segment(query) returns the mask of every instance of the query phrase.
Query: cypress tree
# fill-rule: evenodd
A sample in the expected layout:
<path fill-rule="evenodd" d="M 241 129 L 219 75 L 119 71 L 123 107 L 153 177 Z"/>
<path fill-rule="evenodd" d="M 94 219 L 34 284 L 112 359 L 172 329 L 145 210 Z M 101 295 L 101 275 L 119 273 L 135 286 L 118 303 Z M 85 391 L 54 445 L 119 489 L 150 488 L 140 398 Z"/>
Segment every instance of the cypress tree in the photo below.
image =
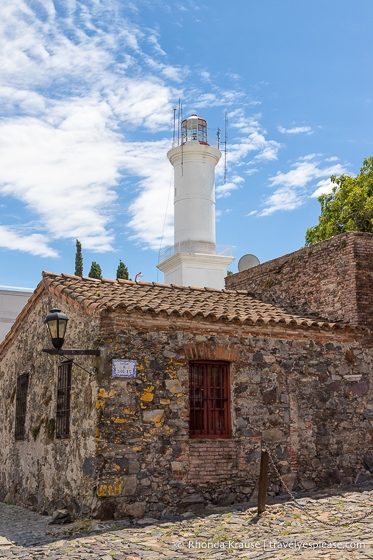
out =
<path fill-rule="evenodd" d="M 126 265 L 120 260 L 117 270 L 116 277 L 118 279 L 129 279 L 128 269 Z"/>
<path fill-rule="evenodd" d="M 83 276 L 83 265 L 82 248 L 81 243 L 76 238 L 76 246 L 75 267 L 75 275 L 78 276 Z"/>
<path fill-rule="evenodd" d="M 92 262 L 91 268 L 88 276 L 91 278 L 101 279 L 102 277 L 102 272 L 101 268 L 99 264 L 95 262 Z"/>

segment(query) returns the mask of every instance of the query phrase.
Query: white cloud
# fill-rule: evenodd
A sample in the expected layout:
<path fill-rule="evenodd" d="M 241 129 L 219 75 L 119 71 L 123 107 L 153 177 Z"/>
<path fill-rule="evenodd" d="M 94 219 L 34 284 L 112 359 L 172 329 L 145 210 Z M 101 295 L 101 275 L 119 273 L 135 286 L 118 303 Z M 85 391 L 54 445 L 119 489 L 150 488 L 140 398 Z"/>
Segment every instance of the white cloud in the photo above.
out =
<path fill-rule="evenodd" d="M 258 172 L 259 170 L 258 168 L 252 167 L 244 170 L 245 174 L 245 175 L 250 176 Z"/>
<path fill-rule="evenodd" d="M 35 118 L 24 118 L 4 120 L 0 124 L 0 152 L 3 163 L 0 181 L 0 193 L 17 198 L 40 217 L 50 238 L 55 239 L 78 237 L 88 249 L 99 250 L 110 250 L 113 235 L 105 229 L 110 219 L 107 211 L 116 196 L 112 189 L 119 177 L 119 168 L 121 155 L 120 146 L 115 134 L 105 126 L 107 107 L 85 102 L 81 107 L 79 101 L 76 106 L 69 105 L 64 107 L 66 118 L 60 121 L 62 109 L 60 105 L 55 113 L 49 114 L 50 120 L 60 122 L 54 125 Z M 20 165 L 20 154 L 22 154 L 22 165 Z"/>
<path fill-rule="evenodd" d="M 303 198 L 300 193 L 290 188 L 284 187 L 278 189 L 271 195 L 266 199 L 265 204 L 265 208 L 258 214 L 261 216 L 266 216 L 270 215 L 279 210 L 293 210 L 297 208 L 303 204 Z"/>
<path fill-rule="evenodd" d="M 285 173 L 279 172 L 274 176 L 269 178 L 270 187 L 277 187 L 274 193 L 264 199 L 263 205 L 264 207 L 259 214 L 261 216 L 268 216 L 279 210 L 293 210 L 303 205 L 307 198 L 318 196 L 322 193 L 330 192 L 332 187 L 331 183 L 329 179 L 331 175 L 339 175 L 346 172 L 347 168 L 338 162 L 333 165 L 324 165 L 330 163 L 330 158 L 321 162 L 319 154 L 311 154 L 302 158 L 296 162 L 291 170 Z M 321 179 L 315 184 L 319 188 L 311 194 L 309 192 L 313 182 L 318 179 Z"/>
<path fill-rule="evenodd" d="M 227 73 L 227 75 L 230 79 L 234 80 L 238 80 L 241 79 L 241 76 L 236 73 Z"/>
<path fill-rule="evenodd" d="M 282 146 L 280 143 L 266 138 L 266 132 L 260 124 L 261 115 L 247 116 L 241 108 L 228 113 L 228 125 L 229 137 L 232 137 L 232 128 L 237 134 L 233 141 L 229 141 L 228 146 L 228 164 L 238 166 L 242 161 L 246 160 L 249 155 L 253 155 L 253 162 L 265 162 L 277 160 L 278 152 Z M 248 170 L 249 175 L 255 171 Z"/>
<path fill-rule="evenodd" d="M 209 72 L 207 71 L 200 71 L 200 75 L 203 80 L 207 82 L 211 82 L 211 77 Z"/>
<path fill-rule="evenodd" d="M 45 257 L 57 257 L 58 253 L 48 246 L 48 240 L 45 235 L 37 234 L 33 234 L 25 236 L 20 235 L 12 228 L 0 225 L 0 247 L 13 250 L 17 250 L 22 252 L 26 252 L 36 256 Z"/>
<path fill-rule="evenodd" d="M 9 249 L 17 249 L 44 256 L 55 256 L 56 252 L 50 247 L 55 239 L 79 239 L 85 248 L 97 251 L 112 250 L 115 240 L 113 221 L 119 186 L 124 182 L 135 186 L 128 210 L 128 227 L 134 241 L 158 251 L 165 222 L 162 244 L 172 243 L 172 168 L 165 156 L 171 140 L 133 142 L 132 135 L 142 130 L 148 136 L 166 130 L 171 136 L 174 100 L 180 97 L 197 109 L 208 107 L 236 107 L 243 103 L 246 109 L 260 101 L 249 101 L 245 92 L 219 88 L 205 69 L 198 74 L 210 83 L 209 91 L 201 93 L 194 85 L 183 92 L 182 86 L 191 69 L 168 64 L 156 31 L 141 28 L 122 17 L 123 5 L 116 0 L 108 0 L 103 4 L 97 0 L 69 0 L 58 5 L 58 14 L 52 0 L 38 4 L 27 0 L 5 0 L 0 21 L 0 102 L 8 117 L 0 119 L 0 156 L 2 163 L 0 194 L 15 198 L 32 213 L 35 227 L 28 236 L 7 226 L 2 239 Z M 258 170 L 247 165 L 276 161 L 282 144 L 269 139 L 260 122 L 260 115 L 248 117 L 242 108 L 229 113 L 228 173 L 230 181 L 217 187 L 217 197 L 226 197 L 244 184 L 244 177 Z M 221 163 L 217 169 L 217 177 L 221 179 L 224 169 Z M 240 167 L 241 176 L 229 170 Z M 127 7 L 132 12 L 138 10 L 134 4 Z"/>
<path fill-rule="evenodd" d="M 34 11 L 26 0 L 15 0 L 4 7 L 0 24 L 0 62 L 1 66 L 0 101 L 9 116 L 0 120 L 0 156 L 2 163 L 0 190 L 2 194 L 16 198 L 33 212 L 43 233 L 22 237 L 11 230 L 2 232 L 2 241 L 11 249 L 20 249 L 43 256 L 57 255 L 47 244 L 55 239 L 78 238 L 88 250 L 105 251 L 113 249 L 114 234 L 111 230 L 112 206 L 117 196 L 115 190 L 123 173 L 137 173 L 141 177 L 141 163 L 135 171 L 130 161 L 132 147 L 126 142 L 123 132 L 135 127 L 152 131 L 171 128 L 172 108 L 170 101 L 174 95 L 173 88 L 160 78 L 159 73 L 169 80 L 180 80 L 181 70 L 151 58 L 144 49 L 147 43 L 155 54 L 165 57 L 154 32 L 144 32 L 117 15 L 118 3 L 108 0 L 104 8 L 94 1 L 89 7 L 78 1 L 66 3 L 64 17 L 56 15 L 53 2 L 47 0 Z M 110 33 L 100 27 L 100 9 L 113 14 Z M 57 220 L 56 215 L 64 217 Z"/>
<path fill-rule="evenodd" d="M 317 198 L 321 195 L 324 194 L 328 194 L 332 192 L 333 185 L 330 180 L 330 178 L 319 181 L 317 184 L 317 188 L 318 187 L 310 196 L 312 197 L 310 198 Z"/>
<path fill-rule="evenodd" d="M 221 185 L 216 186 L 216 197 L 217 199 L 221 198 L 225 198 L 231 195 L 231 192 L 240 188 L 240 185 L 245 182 L 243 178 L 238 176 L 235 176 L 231 181 Z"/>
<path fill-rule="evenodd" d="M 197 109 L 202 109 L 208 107 L 228 107 L 236 104 L 240 102 L 243 96 L 243 92 L 232 90 L 223 90 L 219 88 L 215 87 L 215 91 L 207 93 L 202 93 L 195 90 L 188 92 L 188 97 L 193 99 L 193 106 Z"/>
<path fill-rule="evenodd" d="M 294 135 L 304 133 L 308 135 L 313 134 L 313 130 L 308 126 L 297 127 L 289 128 L 287 129 L 281 126 L 278 126 L 278 131 L 283 134 L 287 134 Z"/>
<path fill-rule="evenodd" d="M 330 165 L 325 167 L 319 167 L 323 164 L 319 161 L 309 161 L 308 158 L 303 158 L 293 165 L 294 168 L 286 173 L 278 172 L 275 176 L 270 178 L 270 186 L 283 185 L 287 187 L 303 187 L 312 180 L 326 176 L 337 175 L 345 172 L 346 168 L 341 164 Z M 313 154 L 312 159 L 315 157 Z"/>
<path fill-rule="evenodd" d="M 138 185 L 139 193 L 129 207 L 130 220 L 127 225 L 134 232 L 131 238 L 154 250 L 159 250 L 162 241 L 162 247 L 173 243 L 173 169 L 165 155 L 170 146 L 169 139 L 157 142 L 131 143 L 126 146 L 125 155 L 125 166 L 132 173 L 140 178 Z"/>
<path fill-rule="evenodd" d="M 158 38 L 155 34 L 151 34 L 148 38 L 148 41 L 152 46 L 157 54 L 162 54 L 160 55 L 166 56 L 166 52 L 162 49 L 159 43 Z"/>

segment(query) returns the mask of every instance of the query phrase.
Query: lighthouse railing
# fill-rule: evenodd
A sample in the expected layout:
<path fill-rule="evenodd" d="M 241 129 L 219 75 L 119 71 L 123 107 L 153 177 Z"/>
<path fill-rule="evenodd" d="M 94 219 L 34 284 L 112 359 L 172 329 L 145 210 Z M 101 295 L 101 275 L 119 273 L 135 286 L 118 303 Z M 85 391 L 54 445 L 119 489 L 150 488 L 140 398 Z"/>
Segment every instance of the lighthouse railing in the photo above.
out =
<path fill-rule="evenodd" d="M 228 256 L 232 256 L 232 246 L 228 246 L 216 245 L 212 243 L 205 242 L 191 241 L 185 241 L 183 242 L 179 242 L 169 247 L 162 251 L 159 255 L 159 263 L 163 262 L 177 253 L 183 253 L 202 254 L 209 255 Z"/>

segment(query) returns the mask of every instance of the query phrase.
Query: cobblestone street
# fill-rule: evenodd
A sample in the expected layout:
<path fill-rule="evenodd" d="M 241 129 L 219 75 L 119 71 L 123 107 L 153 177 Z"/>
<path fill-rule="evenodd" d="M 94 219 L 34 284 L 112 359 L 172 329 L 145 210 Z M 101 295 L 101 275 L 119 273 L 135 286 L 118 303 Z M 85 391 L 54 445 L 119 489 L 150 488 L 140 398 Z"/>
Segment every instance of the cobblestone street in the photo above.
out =
<path fill-rule="evenodd" d="M 66 559 L 94 560 L 183 559 L 220 559 L 231 558 L 263 560 L 267 558 L 286 560 L 299 557 L 310 559 L 360 559 L 373 558 L 373 512 L 357 524 L 349 525 L 354 519 L 362 517 L 373 508 L 373 490 L 372 486 L 346 490 L 332 489 L 302 497 L 298 500 L 307 512 L 318 519 L 312 519 L 290 501 L 269 505 L 260 519 L 256 517 L 256 507 L 234 506 L 217 510 L 206 510 L 198 516 L 189 511 L 182 517 L 160 522 L 147 518 L 134 523 L 123 521 L 112 522 L 80 521 L 65 526 L 49 525 L 50 519 L 16 506 L 0 504 L 0 558 L 21 560 Z"/>

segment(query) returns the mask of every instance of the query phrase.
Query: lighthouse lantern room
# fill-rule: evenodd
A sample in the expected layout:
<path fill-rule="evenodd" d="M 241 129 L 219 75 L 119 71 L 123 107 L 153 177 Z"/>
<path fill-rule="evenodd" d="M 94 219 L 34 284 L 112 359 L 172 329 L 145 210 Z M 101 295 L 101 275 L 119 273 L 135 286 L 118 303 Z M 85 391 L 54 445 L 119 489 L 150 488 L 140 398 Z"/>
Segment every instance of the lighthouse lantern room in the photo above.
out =
<path fill-rule="evenodd" d="M 197 140 L 202 144 L 208 145 L 207 136 L 207 124 L 206 120 L 194 114 L 192 116 L 182 121 L 181 128 L 182 142 Z"/>
<path fill-rule="evenodd" d="M 229 255 L 231 247 L 217 253 L 216 246 L 215 215 L 215 168 L 221 157 L 221 152 L 208 144 L 207 121 L 195 114 L 181 122 L 181 143 L 167 152 L 167 156 L 174 169 L 174 245 L 162 253 L 158 267 L 165 275 L 165 283 L 204 287 L 223 288 L 228 265 L 235 259 Z"/>

